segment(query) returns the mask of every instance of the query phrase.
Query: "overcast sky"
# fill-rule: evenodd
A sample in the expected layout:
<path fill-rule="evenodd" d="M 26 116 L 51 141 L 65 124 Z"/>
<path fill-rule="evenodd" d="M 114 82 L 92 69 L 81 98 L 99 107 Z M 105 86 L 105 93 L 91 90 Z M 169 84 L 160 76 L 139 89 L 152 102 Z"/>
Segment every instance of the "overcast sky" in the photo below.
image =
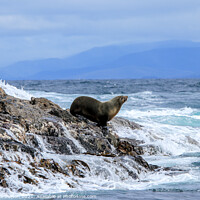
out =
<path fill-rule="evenodd" d="M 0 67 L 2 67 L 19 60 L 36 59 L 54 57 L 65 57 L 74 53 L 97 46 L 120 43 L 133 43 L 148 42 L 166 40 L 185 40 L 200 41 L 200 0 L 0 0 Z"/>

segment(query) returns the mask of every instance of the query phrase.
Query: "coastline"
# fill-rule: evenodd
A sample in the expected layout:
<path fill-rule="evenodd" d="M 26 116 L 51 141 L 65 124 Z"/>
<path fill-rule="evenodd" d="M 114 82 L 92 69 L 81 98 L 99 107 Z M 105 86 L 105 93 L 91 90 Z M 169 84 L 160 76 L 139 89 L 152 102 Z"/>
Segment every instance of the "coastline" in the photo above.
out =
<path fill-rule="evenodd" d="M 44 98 L 31 98 L 31 100 L 23 100 L 7 95 L 2 89 L 0 95 L 1 137 L 0 141 L 1 149 L 1 187 L 6 191 L 8 189 L 17 193 L 33 193 L 38 190 L 44 192 L 41 188 L 48 184 L 51 189 L 51 180 L 55 185 L 58 180 L 64 183 L 62 191 L 72 188 L 77 188 L 77 183 L 79 185 L 83 184 L 81 179 L 105 178 L 109 176 L 109 167 L 111 167 L 117 178 L 127 181 L 139 181 L 140 174 L 151 173 L 156 173 L 163 170 L 170 174 L 171 169 L 148 164 L 141 156 L 145 153 L 152 153 L 152 147 L 141 145 L 145 142 L 134 139 L 120 138 L 116 133 L 115 124 L 124 128 L 128 128 L 133 131 L 143 128 L 139 125 L 122 118 L 116 117 L 110 122 L 108 135 L 104 136 L 101 129 L 87 119 L 83 121 L 71 115 L 68 109 L 64 110 L 54 103 Z M 173 173 L 180 173 L 181 169 L 172 169 Z M 105 168 L 100 169 L 102 164 L 108 166 L 107 173 Z M 17 178 L 17 182 L 12 181 L 13 175 Z M 92 159 L 96 160 L 96 165 L 91 162 Z"/>

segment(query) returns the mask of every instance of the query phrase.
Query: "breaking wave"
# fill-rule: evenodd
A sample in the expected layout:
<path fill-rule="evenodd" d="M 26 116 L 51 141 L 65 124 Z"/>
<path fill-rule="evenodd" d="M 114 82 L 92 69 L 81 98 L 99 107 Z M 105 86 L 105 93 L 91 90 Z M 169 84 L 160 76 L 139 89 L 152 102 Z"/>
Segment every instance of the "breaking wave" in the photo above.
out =
<path fill-rule="evenodd" d="M 2 80 L 0 80 L 0 86 L 8 95 L 13 96 L 17 98 L 25 99 L 26 100 L 30 100 L 32 96 L 32 95 L 27 92 L 28 91 L 23 90 L 23 88 L 19 89 L 14 86 L 11 85 Z"/>

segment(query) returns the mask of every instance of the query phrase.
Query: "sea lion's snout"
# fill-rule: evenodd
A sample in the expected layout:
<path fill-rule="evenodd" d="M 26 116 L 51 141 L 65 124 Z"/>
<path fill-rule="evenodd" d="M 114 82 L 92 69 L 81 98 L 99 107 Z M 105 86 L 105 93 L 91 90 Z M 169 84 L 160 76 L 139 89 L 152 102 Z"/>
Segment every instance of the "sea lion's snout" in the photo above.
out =
<path fill-rule="evenodd" d="M 124 100 L 125 98 L 124 102 L 127 101 L 128 97 L 129 96 L 124 96 Z"/>

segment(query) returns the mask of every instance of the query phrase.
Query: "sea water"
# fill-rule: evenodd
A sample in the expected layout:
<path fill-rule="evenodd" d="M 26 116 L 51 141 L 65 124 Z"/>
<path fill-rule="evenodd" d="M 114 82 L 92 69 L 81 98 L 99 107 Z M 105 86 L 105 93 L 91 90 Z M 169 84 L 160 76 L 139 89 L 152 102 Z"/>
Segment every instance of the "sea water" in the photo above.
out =
<path fill-rule="evenodd" d="M 122 137 L 133 138 L 145 141 L 145 144 L 153 145 L 158 147 L 158 152 L 154 155 L 143 155 L 144 159 L 153 164 L 166 167 L 173 167 L 185 170 L 185 173 L 167 176 L 163 173 L 154 173 L 140 177 L 140 182 L 105 182 L 101 185 L 90 182 L 86 182 L 84 188 L 77 188 L 77 191 L 68 191 L 50 196 L 51 199 L 60 199 L 64 198 L 71 199 L 131 199 L 196 199 L 200 199 L 200 80 L 197 79 L 193 80 L 157 80 L 65 80 L 43 81 L 8 81 L 9 85 L 1 81 L 0 86 L 9 94 L 20 98 L 29 99 L 33 96 L 36 97 L 44 97 L 58 104 L 64 109 L 69 108 L 73 100 L 78 96 L 85 95 L 93 97 L 101 101 L 106 101 L 118 95 L 128 95 L 128 100 L 122 107 L 118 115 L 142 125 L 144 129 L 136 131 L 126 130 L 116 126 L 118 135 Z M 41 199 L 40 196 L 31 196 L 36 199 Z"/>

